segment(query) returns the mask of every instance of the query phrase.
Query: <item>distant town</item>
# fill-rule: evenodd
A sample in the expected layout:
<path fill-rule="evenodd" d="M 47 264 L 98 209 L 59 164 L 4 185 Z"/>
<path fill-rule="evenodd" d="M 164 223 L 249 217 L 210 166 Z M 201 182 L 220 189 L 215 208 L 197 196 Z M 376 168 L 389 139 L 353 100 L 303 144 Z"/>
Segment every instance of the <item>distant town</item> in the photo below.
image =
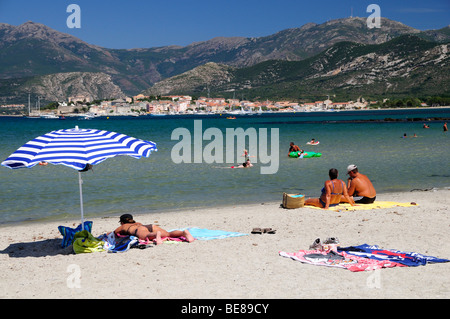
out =
<path fill-rule="evenodd" d="M 194 100 L 192 96 L 184 95 L 172 95 L 155 97 L 141 94 L 135 96 L 111 100 L 95 100 L 90 96 L 81 95 L 69 97 L 68 101 L 52 103 L 42 108 L 39 101 L 27 104 L 0 105 L 3 110 L 13 110 L 25 116 L 36 117 L 45 117 L 86 116 L 90 117 L 103 116 L 126 116 L 196 114 L 228 114 L 233 115 L 272 112 L 307 112 L 353 110 L 361 110 L 380 106 L 379 101 L 366 101 L 363 97 L 355 101 L 334 102 L 329 98 L 323 100 L 307 103 L 302 103 L 287 101 L 267 101 L 258 102 L 235 99 L 200 97 Z M 430 106 L 425 103 L 419 103 L 423 107 Z M 2 114 L 7 113 L 0 110 Z"/>

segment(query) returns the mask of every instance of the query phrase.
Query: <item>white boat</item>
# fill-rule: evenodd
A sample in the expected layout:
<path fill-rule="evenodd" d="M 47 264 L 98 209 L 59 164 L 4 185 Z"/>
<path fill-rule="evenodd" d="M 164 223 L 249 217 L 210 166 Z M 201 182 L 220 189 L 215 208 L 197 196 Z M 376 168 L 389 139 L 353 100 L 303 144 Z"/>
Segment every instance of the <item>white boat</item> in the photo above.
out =
<path fill-rule="evenodd" d="M 259 106 L 259 109 L 257 113 L 259 115 L 263 114 L 263 111 L 261 106 Z"/>
<path fill-rule="evenodd" d="M 94 116 L 90 115 L 82 115 L 77 119 L 80 120 L 90 120 L 94 118 Z"/>
<path fill-rule="evenodd" d="M 40 118 L 47 119 L 59 119 L 59 117 L 54 114 L 40 114 Z"/>
<path fill-rule="evenodd" d="M 225 113 L 228 115 L 248 115 L 252 114 L 252 112 L 248 112 L 242 109 L 244 108 L 240 107 L 240 110 L 236 110 Z"/>

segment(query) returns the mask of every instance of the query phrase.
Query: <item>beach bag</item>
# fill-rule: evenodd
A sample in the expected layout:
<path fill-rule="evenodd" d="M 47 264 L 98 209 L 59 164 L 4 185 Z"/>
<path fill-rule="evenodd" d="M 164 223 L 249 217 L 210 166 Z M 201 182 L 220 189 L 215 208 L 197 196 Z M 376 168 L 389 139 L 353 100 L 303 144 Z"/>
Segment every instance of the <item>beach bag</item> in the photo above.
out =
<path fill-rule="evenodd" d="M 73 251 L 77 254 L 84 253 L 88 253 L 99 252 L 104 251 L 103 247 L 104 243 L 103 241 L 99 240 L 92 235 L 91 233 L 86 230 L 82 230 L 84 231 L 77 232 L 74 236 L 73 245 L 72 243 L 73 249 Z"/>
<path fill-rule="evenodd" d="M 305 195 L 301 194 L 291 194 L 283 193 L 283 200 L 282 205 L 284 208 L 291 209 L 299 208 L 304 207 L 305 197 Z"/>

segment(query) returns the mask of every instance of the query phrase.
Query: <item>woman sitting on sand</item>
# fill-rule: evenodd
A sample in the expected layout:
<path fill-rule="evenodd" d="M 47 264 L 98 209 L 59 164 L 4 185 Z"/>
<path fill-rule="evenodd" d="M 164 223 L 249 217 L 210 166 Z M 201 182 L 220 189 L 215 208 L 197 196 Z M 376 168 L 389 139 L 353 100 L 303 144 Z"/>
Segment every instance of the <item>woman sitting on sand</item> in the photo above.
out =
<path fill-rule="evenodd" d="M 326 181 L 320 197 L 318 198 L 310 198 L 305 201 L 305 205 L 314 206 L 322 208 L 327 209 L 331 206 L 334 206 L 339 204 L 343 195 L 353 207 L 354 205 L 354 200 L 349 197 L 347 187 L 342 180 L 337 179 L 338 175 L 338 170 L 334 168 L 329 170 L 329 174 L 330 180 Z"/>
<path fill-rule="evenodd" d="M 188 230 L 180 231 L 182 230 L 177 230 L 169 232 L 155 225 L 143 225 L 134 221 L 132 215 L 128 214 L 123 214 L 125 215 L 120 216 L 120 221 L 121 226 L 114 231 L 115 235 L 130 236 L 135 236 L 142 240 L 155 240 L 157 245 L 162 243 L 162 237 L 171 237 L 176 238 L 184 236 L 188 242 L 193 242 L 194 240 L 193 236 L 189 232 Z"/>

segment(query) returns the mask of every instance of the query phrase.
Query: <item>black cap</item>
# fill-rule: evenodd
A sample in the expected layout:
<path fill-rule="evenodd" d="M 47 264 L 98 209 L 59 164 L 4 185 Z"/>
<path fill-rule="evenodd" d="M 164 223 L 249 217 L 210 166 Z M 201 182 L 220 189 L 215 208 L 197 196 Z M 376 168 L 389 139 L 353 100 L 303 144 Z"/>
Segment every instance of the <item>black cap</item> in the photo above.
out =
<path fill-rule="evenodd" d="M 132 220 L 133 218 L 134 217 L 130 214 L 124 214 L 120 216 L 120 221 L 118 222 L 125 222 L 129 220 Z"/>

